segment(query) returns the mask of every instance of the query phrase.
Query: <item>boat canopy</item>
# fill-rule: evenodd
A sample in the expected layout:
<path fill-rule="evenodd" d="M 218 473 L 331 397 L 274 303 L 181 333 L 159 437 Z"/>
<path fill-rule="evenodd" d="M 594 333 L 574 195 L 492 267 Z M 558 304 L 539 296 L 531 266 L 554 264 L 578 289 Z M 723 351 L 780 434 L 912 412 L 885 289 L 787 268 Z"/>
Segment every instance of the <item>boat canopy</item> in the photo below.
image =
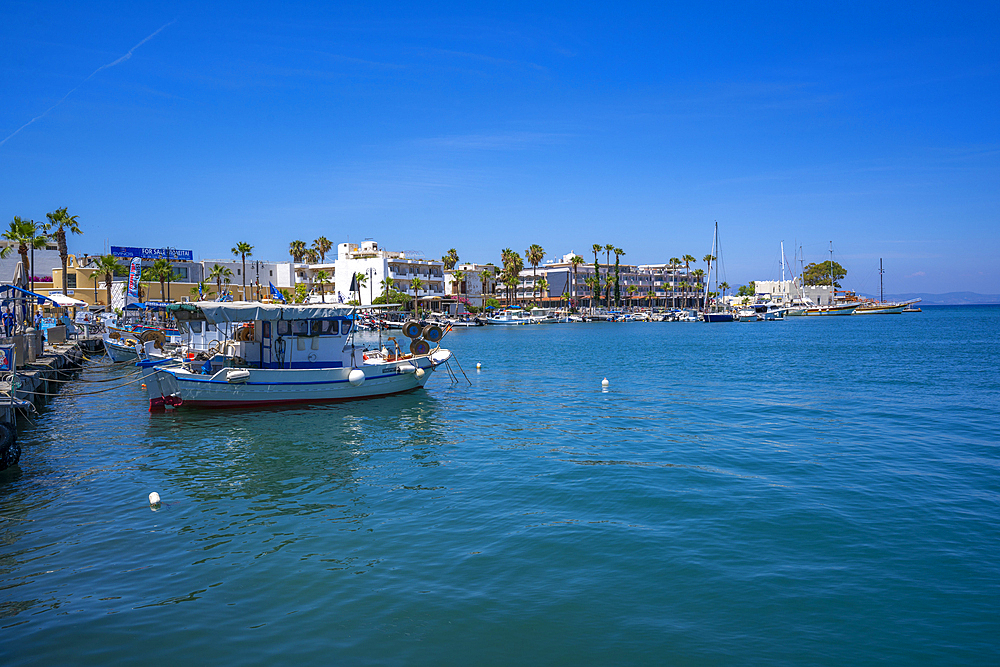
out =
<path fill-rule="evenodd" d="M 254 302 L 222 302 L 212 301 L 170 305 L 169 310 L 180 319 L 200 319 L 199 311 L 207 321 L 216 324 L 230 322 L 271 321 L 288 320 L 346 318 L 351 317 L 356 309 L 352 306 L 340 305 L 294 305 L 266 304 Z"/>

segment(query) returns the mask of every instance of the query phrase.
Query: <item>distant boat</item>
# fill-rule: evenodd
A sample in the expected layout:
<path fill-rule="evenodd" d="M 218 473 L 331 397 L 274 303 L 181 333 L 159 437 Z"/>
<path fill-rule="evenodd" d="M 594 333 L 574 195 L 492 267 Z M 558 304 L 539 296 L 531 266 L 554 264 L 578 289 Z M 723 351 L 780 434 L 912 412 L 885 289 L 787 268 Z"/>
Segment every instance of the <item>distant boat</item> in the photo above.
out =
<path fill-rule="evenodd" d="M 902 302 L 886 302 L 884 299 L 882 279 L 884 272 L 882 266 L 882 260 L 880 257 L 880 298 L 878 302 L 872 300 L 863 302 L 858 307 L 854 314 L 898 314 L 903 312 L 908 306 L 921 300 L 919 299 L 914 299 Z"/>
<path fill-rule="evenodd" d="M 922 309 L 918 307 L 909 306 L 905 308 L 900 312 L 907 313 L 918 313 L 922 312 Z"/>
<path fill-rule="evenodd" d="M 530 314 L 525 310 L 517 308 L 510 308 L 502 311 L 487 319 L 488 324 L 493 325 L 525 325 L 535 323 Z"/>

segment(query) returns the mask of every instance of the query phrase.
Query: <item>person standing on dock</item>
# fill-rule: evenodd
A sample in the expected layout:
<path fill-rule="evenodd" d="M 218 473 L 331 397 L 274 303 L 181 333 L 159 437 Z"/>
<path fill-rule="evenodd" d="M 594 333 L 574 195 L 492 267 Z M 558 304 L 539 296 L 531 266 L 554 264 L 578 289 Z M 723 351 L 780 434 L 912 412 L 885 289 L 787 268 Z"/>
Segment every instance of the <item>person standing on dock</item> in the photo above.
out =
<path fill-rule="evenodd" d="M 10 310 L 9 306 L 2 312 L 2 323 L 6 337 L 10 337 L 12 335 L 14 324 L 14 317 Z"/>

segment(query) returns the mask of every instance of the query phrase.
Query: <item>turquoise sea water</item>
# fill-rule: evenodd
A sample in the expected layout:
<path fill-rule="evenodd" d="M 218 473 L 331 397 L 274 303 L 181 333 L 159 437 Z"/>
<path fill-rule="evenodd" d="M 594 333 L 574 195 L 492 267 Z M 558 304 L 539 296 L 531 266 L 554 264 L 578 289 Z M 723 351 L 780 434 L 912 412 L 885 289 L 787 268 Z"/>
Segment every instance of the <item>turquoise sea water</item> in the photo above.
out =
<path fill-rule="evenodd" d="M 677 664 L 998 664 L 1000 650 L 1000 307 L 928 308 L 916 315 L 790 319 L 786 322 L 733 324 L 578 324 L 455 331 L 446 339 L 472 380 L 472 387 L 436 373 L 425 391 L 379 400 L 290 409 L 148 413 L 144 396 L 134 386 L 85 397 L 96 385 L 70 384 L 24 433 L 21 468 L 0 473 L 0 664 L 212 664 Z M 152 512 L 145 497 L 155 489 L 165 502 Z M 84 378 L 126 372 L 95 369 Z"/>

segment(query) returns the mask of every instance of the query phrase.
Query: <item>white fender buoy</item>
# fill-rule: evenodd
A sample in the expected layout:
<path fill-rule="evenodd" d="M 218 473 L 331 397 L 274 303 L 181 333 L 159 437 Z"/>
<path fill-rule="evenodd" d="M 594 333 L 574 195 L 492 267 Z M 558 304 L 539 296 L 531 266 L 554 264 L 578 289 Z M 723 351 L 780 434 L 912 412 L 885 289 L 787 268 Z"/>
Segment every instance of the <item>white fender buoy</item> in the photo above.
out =
<path fill-rule="evenodd" d="M 414 373 L 417 371 L 417 367 L 412 364 L 401 364 L 395 368 L 401 373 Z"/>
<path fill-rule="evenodd" d="M 158 493 L 154 491 L 149 494 L 148 498 L 150 505 L 156 505 L 160 503 L 161 499 Z"/>
<path fill-rule="evenodd" d="M 602 381 L 601 385 L 605 388 L 609 387 L 610 384 L 607 378 L 604 378 Z"/>
<path fill-rule="evenodd" d="M 425 373 L 424 369 L 420 368 L 417 368 L 415 372 L 415 376 L 419 379 L 423 377 Z"/>
<path fill-rule="evenodd" d="M 348 380 L 351 385 L 356 387 L 360 386 L 364 383 L 365 379 L 365 375 L 363 371 L 359 369 L 354 369 L 349 373 Z"/>

